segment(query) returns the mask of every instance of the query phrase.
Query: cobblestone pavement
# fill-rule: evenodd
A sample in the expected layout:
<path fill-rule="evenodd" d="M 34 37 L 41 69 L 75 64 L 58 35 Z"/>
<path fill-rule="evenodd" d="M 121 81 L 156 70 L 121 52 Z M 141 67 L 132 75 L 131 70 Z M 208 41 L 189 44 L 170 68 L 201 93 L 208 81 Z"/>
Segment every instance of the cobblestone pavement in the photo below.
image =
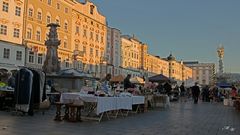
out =
<path fill-rule="evenodd" d="M 170 107 L 163 109 L 157 109 L 151 110 L 146 113 L 137 114 L 133 114 L 127 117 L 120 117 L 116 119 L 109 120 L 105 120 L 100 123 L 91 121 L 86 121 L 78 123 L 61 122 L 57 122 L 53 121 L 54 113 L 55 110 L 53 109 L 49 111 L 44 115 L 40 113 L 35 114 L 33 117 L 29 116 L 15 116 L 11 115 L 11 112 L 0 112 L 0 135 L 27 135 L 31 134 L 38 135 L 103 135 L 170 135 L 240 135 L 240 113 L 231 107 L 225 106 L 219 103 L 206 103 L 192 104 L 192 102 L 188 102 L 184 103 L 172 103 Z"/>

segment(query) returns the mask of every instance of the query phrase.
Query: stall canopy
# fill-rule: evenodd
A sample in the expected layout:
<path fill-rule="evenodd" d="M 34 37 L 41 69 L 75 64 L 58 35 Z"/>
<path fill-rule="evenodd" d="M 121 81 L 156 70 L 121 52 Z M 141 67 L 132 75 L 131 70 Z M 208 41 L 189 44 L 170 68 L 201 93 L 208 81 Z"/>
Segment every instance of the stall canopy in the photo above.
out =
<path fill-rule="evenodd" d="M 149 78 L 148 77 L 149 81 L 154 82 L 160 82 L 160 83 L 169 81 L 172 82 L 176 82 L 176 81 L 165 76 L 161 74 L 160 74 L 153 76 Z"/>
<path fill-rule="evenodd" d="M 110 81 L 113 82 L 123 82 L 125 77 L 123 75 L 120 75 L 112 77 Z"/>
<path fill-rule="evenodd" d="M 72 69 L 66 69 L 62 70 L 57 74 L 61 76 L 78 77 L 87 77 L 91 78 L 94 77 L 90 74 L 85 73 L 82 71 L 76 69 L 70 68 Z"/>
<path fill-rule="evenodd" d="M 231 84 L 227 83 L 217 83 L 217 86 L 221 88 L 231 88 L 233 86 Z"/>
<path fill-rule="evenodd" d="M 143 79 L 139 77 L 133 77 L 135 78 L 131 78 L 130 81 L 131 83 L 140 84 L 144 84 L 145 83 Z"/>

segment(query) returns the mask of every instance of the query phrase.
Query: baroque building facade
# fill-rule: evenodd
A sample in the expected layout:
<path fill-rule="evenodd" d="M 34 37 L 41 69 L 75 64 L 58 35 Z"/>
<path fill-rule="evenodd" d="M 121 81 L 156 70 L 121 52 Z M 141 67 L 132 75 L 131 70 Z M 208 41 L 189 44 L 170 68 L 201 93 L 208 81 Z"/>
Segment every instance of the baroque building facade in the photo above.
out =
<path fill-rule="evenodd" d="M 121 73 L 121 41 L 121 31 L 119 29 L 108 27 L 107 34 L 107 43 L 105 52 L 106 56 L 107 66 L 107 73 L 111 73 L 114 76 L 120 75 Z"/>
<path fill-rule="evenodd" d="M 23 20 L 24 0 L 1 0 L 0 3 L 0 54 L 0 68 L 12 69 L 16 69 L 19 66 L 24 66 L 25 58 L 25 48 L 22 44 L 22 43 Z"/>
<path fill-rule="evenodd" d="M 27 47 L 26 54 L 26 66 L 36 68 L 41 68 L 45 59 L 46 53 L 46 47 L 44 43 L 47 38 L 47 34 L 49 30 L 46 26 L 50 23 L 57 23 L 61 26 L 58 29 L 58 36 L 60 40 L 61 38 L 61 43 L 58 50 L 59 61 L 61 62 L 61 67 L 66 68 L 71 66 L 72 49 L 71 42 L 71 35 L 72 31 L 71 27 L 72 21 L 72 10 L 74 6 L 74 1 L 68 0 L 26 0 L 24 14 L 23 40 L 23 44 Z"/>
<path fill-rule="evenodd" d="M 192 75 L 193 73 L 193 80 L 194 82 L 198 82 L 201 85 L 213 85 L 215 82 L 215 64 L 213 63 L 200 63 L 197 61 L 188 61 L 184 62 L 184 64 L 191 68 L 192 68 L 193 71 Z"/>
<path fill-rule="evenodd" d="M 91 2 L 87 1 L 84 3 L 79 3 L 75 4 L 75 5 L 72 12 L 72 42 L 71 42 L 74 47 L 73 49 L 74 55 L 74 67 L 78 69 L 85 71 L 83 72 L 93 73 L 94 75 L 99 77 L 100 75 L 103 71 L 103 66 L 105 67 L 107 66 L 103 64 L 105 60 L 105 54 L 107 35 L 107 31 L 106 18 L 98 12 L 97 7 Z"/>

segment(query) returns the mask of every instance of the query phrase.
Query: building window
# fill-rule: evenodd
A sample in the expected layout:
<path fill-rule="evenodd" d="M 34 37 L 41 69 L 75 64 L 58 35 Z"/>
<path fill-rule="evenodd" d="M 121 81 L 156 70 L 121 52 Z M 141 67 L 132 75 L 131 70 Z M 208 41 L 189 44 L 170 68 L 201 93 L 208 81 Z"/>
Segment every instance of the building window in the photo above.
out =
<path fill-rule="evenodd" d="M 90 32 L 90 39 L 93 39 L 93 32 Z"/>
<path fill-rule="evenodd" d="M 79 26 L 76 26 L 76 34 L 79 34 L 80 32 Z"/>
<path fill-rule="evenodd" d="M 41 33 L 42 32 L 38 31 L 36 33 L 36 39 L 37 41 L 41 41 Z"/>
<path fill-rule="evenodd" d="M 79 50 L 79 44 L 76 43 L 75 46 L 75 50 Z"/>
<path fill-rule="evenodd" d="M 86 53 L 86 46 L 83 46 L 83 52 Z"/>
<path fill-rule="evenodd" d="M 94 10 L 94 6 L 92 5 L 90 5 L 90 14 L 92 14 L 93 16 Z"/>
<path fill-rule="evenodd" d="M 91 64 L 90 63 L 89 68 L 90 72 L 94 71 L 93 70 L 93 65 Z"/>
<path fill-rule="evenodd" d="M 90 48 L 90 55 L 93 55 L 93 48 Z"/>
<path fill-rule="evenodd" d="M 64 48 L 67 48 L 67 41 L 64 41 Z"/>
<path fill-rule="evenodd" d="M 29 63 L 34 63 L 34 52 L 33 51 L 29 51 Z"/>
<path fill-rule="evenodd" d="M 85 37 L 87 37 L 87 32 L 84 28 L 83 35 Z"/>
<path fill-rule="evenodd" d="M 68 28 L 68 23 L 66 21 L 64 24 L 64 28 L 67 32 Z"/>
<path fill-rule="evenodd" d="M 99 51 L 97 49 L 96 51 L 96 57 L 100 56 L 99 55 Z"/>
<path fill-rule="evenodd" d="M 38 64 L 42 64 L 43 62 L 43 54 L 38 54 Z"/>
<path fill-rule="evenodd" d="M 10 55 L 10 49 L 4 48 L 3 58 L 9 59 Z"/>
<path fill-rule="evenodd" d="M 32 39 L 32 29 L 31 28 L 27 28 L 27 39 Z"/>
<path fill-rule="evenodd" d="M 99 36 L 100 35 L 96 34 L 96 41 L 99 41 Z"/>
<path fill-rule="evenodd" d="M 7 26 L 5 25 L 1 25 L 0 34 L 5 35 L 7 35 Z"/>
<path fill-rule="evenodd" d="M 3 2 L 2 11 L 7 12 L 8 12 L 9 4 L 7 2 Z"/>
<path fill-rule="evenodd" d="M 49 24 L 51 22 L 51 18 L 48 14 L 47 19 L 47 24 Z"/>
<path fill-rule="evenodd" d="M 65 13 L 68 13 L 68 8 L 65 8 Z"/>
<path fill-rule="evenodd" d="M 103 43 L 103 36 L 101 36 L 101 43 Z"/>
<path fill-rule="evenodd" d="M 20 29 L 14 28 L 14 30 L 13 37 L 18 38 L 19 38 Z"/>
<path fill-rule="evenodd" d="M 33 9 L 31 8 L 29 8 L 28 14 L 31 18 L 33 15 Z"/>
<path fill-rule="evenodd" d="M 65 65 L 67 69 L 69 66 L 69 62 L 67 61 L 64 63 L 67 65 Z"/>
<path fill-rule="evenodd" d="M 61 4 L 57 3 L 57 9 L 60 9 L 60 5 Z"/>
<path fill-rule="evenodd" d="M 22 51 L 16 51 L 16 60 L 17 60 L 21 61 L 22 59 Z"/>
<path fill-rule="evenodd" d="M 38 20 L 42 20 L 42 13 L 40 12 L 38 12 L 37 17 Z"/>
<path fill-rule="evenodd" d="M 52 0 L 48 0 L 48 5 L 51 5 L 52 4 Z"/>
<path fill-rule="evenodd" d="M 15 13 L 16 16 L 21 16 L 21 7 L 16 6 Z"/>

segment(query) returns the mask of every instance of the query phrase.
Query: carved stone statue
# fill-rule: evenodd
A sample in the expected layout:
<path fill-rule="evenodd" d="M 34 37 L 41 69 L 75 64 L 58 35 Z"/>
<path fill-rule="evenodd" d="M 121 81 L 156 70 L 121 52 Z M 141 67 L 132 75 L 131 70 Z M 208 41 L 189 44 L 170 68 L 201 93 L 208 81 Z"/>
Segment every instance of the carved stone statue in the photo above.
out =
<path fill-rule="evenodd" d="M 224 48 L 221 44 L 220 46 L 217 50 L 219 61 L 219 74 L 223 74 L 224 72 L 224 66 L 223 62 L 224 54 Z"/>
<path fill-rule="evenodd" d="M 46 26 L 49 27 L 50 27 L 50 32 L 49 30 L 48 38 L 45 42 L 45 44 L 47 47 L 47 52 L 45 62 L 44 60 L 43 71 L 45 71 L 46 73 L 50 73 L 57 72 L 60 70 L 60 62 L 58 60 L 58 47 L 61 43 L 62 42 L 58 39 L 57 28 L 57 27 L 61 27 L 59 25 L 54 23 L 51 23 Z"/>

